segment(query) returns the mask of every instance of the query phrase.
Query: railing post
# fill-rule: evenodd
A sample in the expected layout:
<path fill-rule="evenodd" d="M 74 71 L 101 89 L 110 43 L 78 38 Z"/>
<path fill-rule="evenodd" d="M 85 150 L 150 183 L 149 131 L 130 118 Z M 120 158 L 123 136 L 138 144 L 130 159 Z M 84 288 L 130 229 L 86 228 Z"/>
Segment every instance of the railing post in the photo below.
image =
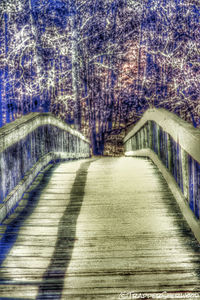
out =
<path fill-rule="evenodd" d="M 172 172 L 173 167 L 172 164 L 172 146 L 169 134 L 167 134 L 167 144 L 168 158 L 168 168 L 170 172 L 171 174 Z"/>
<path fill-rule="evenodd" d="M 137 134 L 138 140 L 138 149 L 141 149 L 141 134 L 140 130 Z"/>
<path fill-rule="evenodd" d="M 140 131 L 140 149 L 143 149 L 144 147 L 144 126 Z"/>
<path fill-rule="evenodd" d="M 152 138 L 153 134 L 152 133 L 152 121 L 148 121 L 148 133 L 149 131 L 148 138 L 148 146 L 151 150 L 152 148 L 152 143 L 153 145 Z"/>
<path fill-rule="evenodd" d="M 188 153 L 187 155 L 186 151 L 181 148 L 181 153 L 182 169 L 183 185 L 183 191 L 184 195 L 187 200 L 188 202 L 189 200 L 189 183 L 188 166 Z"/>
<path fill-rule="evenodd" d="M 144 148 L 147 148 L 147 125 L 145 125 L 144 128 Z"/>
<path fill-rule="evenodd" d="M 130 139 L 126 142 L 125 147 L 126 145 L 126 152 L 128 152 L 132 150 L 131 147 L 131 139 Z"/>
<path fill-rule="evenodd" d="M 160 147 L 161 149 L 160 144 L 160 126 L 156 124 L 157 130 L 157 144 L 158 156 L 161 160 L 161 150 Z"/>
<path fill-rule="evenodd" d="M 134 141 L 135 143 L 134 139 L 135 140 L 133 136 L 131 139 L 131 150 L 135 150 L 135 149 Z"/>
<path fill-rule="evenodd" d="M 141 131 L 141 149 L 145 148 L 144 147 L 144 126 Z"/>
<path fill-rule="evenodd" d="M 139 135 L 140 134 L 136 133 L 135 138 L 136 150 L 140 149 L 139 148 Z"/>

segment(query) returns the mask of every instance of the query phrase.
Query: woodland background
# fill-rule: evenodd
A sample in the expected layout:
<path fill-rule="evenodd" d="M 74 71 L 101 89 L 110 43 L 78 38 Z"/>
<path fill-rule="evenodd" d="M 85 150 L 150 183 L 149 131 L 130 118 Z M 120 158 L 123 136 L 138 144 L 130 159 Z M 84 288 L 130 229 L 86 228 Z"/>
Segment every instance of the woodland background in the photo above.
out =
<path fill-rule="evenodd" d="M 50 112 L 62 119 L 91 139 L 94 154 L 120 155 L 122 148 L 122 139 L 127 129 L 139 119 L 146 109 L 153 107 L 163 107 L 173 112 L 196 127 L 200 127 L 200 5 L 198 0 L 61 0 L 0 0 L 0 127 L 30 112 Z"/>

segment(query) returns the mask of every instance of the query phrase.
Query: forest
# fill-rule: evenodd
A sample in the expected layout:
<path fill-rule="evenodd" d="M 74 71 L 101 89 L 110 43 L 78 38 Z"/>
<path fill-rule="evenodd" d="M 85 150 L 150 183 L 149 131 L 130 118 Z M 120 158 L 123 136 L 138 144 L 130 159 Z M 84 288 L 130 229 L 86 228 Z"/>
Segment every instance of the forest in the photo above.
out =
<path fill-rule="evenodd" d="M 51 112 L 91 139 L 94 154 L 118 155 L 122 149 L 122 139 L 129 126 L 137 122 L 147 108 L 161 107 L 169 110 L 195 126 L 200 127 L 200 5 L 199 0 L 20 0 L 0 0 L 0 127 L 30 112 Z"/>

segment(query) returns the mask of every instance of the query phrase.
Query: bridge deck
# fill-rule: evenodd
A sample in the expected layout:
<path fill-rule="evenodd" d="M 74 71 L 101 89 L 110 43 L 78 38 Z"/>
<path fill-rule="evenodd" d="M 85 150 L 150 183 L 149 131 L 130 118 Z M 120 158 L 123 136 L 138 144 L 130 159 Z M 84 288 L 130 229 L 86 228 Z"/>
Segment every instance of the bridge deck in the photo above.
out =
<path fill-rule="evenodd" d="M 24 195 L 24 199 L 19 207 L 1 227 L 1 240 L 0 297 L 15 299 L 119 299 L 121 292 L 153 293 L 157 292 L 200 291 L 200 248 L 182 216 L 172 195 L 157 168 L 148 159 L 130 158 L 102 158 L 95 159 L 69 162 L 56 165 L 41 173 L 28 192 Z M 120 299 L 131 299 L 129 294 L 123 294 Z"/>

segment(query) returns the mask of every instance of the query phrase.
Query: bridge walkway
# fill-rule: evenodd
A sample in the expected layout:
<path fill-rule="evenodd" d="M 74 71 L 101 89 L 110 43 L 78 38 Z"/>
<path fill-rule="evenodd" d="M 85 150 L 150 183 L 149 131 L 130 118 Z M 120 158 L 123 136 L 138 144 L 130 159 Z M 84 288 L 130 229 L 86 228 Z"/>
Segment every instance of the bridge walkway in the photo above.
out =
<path fill-rule="evenodd" d="M 109 158 L 105 157 L 61 163 L 48 168 L 40 174 L 25 195 L 19 206 L 1 226 L 0 255 L 0 299 L 126 299 L 130 299 L 130 292 L 139 293 L 148 293 L 152 295 L 152 299 L 156 299 L 154 293 L 167 293 L 169 299 L 174 299 L 174 293 L 181 292 L 189 299 L 187 292 L 198 292 L 200 288 L 200 248 L 182 215 L 165 181 L 159 171 L 150 160 L 142 158 Z"/>

